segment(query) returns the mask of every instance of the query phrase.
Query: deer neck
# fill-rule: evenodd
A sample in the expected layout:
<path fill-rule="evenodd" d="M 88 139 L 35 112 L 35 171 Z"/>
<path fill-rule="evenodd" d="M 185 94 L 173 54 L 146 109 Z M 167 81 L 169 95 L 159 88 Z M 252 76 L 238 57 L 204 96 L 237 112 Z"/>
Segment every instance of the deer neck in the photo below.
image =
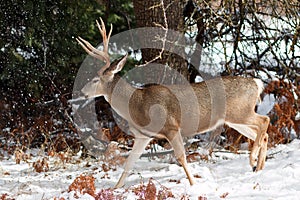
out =
<path fill-rule="evenodd" d="M 129 108 L 129 101 L 132 96 L 132 95 L 137 89 L 130 84 L 125 80 L 116 74 L 113 80 L 113 81 L 108 84 L 108 90 L 107 95 L 104 96 L 106 100 L 117 113 L 122 117 L 126 119 L 130 119 Z"/>

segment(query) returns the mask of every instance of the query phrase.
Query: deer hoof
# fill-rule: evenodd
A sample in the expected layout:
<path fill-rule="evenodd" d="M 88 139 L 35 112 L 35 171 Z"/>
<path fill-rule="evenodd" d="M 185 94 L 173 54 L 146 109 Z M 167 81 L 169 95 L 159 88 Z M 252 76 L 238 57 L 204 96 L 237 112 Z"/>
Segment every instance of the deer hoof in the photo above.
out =
<path fill-rule="evenodd" d="M 255 166 L 252 168 L 253 172 L 256 172 L 257 170 L 257 166 Z"/>

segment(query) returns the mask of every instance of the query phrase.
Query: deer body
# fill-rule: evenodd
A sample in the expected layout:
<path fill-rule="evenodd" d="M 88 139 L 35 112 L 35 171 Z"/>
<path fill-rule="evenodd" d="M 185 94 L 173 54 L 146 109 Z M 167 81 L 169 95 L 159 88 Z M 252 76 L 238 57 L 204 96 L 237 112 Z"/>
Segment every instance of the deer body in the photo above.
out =
<path fill-rule="evenodd" d="M 110 64 L 107 52 L 101 52 L 93 47 L 86 41 L 80 38 L 79 42 L 86 51 L 92 56 L 106 61 L 106 66 L 99 71 L 98 76 L 84 86 L 82 93 L 88 98 L 99 96 L 104 96 L 106 100 L 119 115 L 128 121 L 129 129 L 135 136 L 135 140 L 133 148 L 125 164 L 124 171 L 117 184 L 116 187 L 122 187 L 128 174 L 134 163 L 138 159 L 149 142 L 153 138 L 164 138 L 168 140 L 173 148 L 175 156 L 184 169 L 191 185 L 194 184 L 193 177 L 187 166 L 182 136 L 190 136 L 212 130 L 221 125 L 226 124 L 239 132 L 254 141 L 254 145 L 250 155 L 250 164 L 255 171 L 260 170 L 264 167 L 267 147 L 268 136 L 266 132 L 269 124 L 269 118 L 255 113 L 255 107 L 263 88 L 262 82 L 258 79 L 237 77 L 222 77 L 221 80 L 222 85 L 219 85 L 221 79 L 212 79 L 204 82 L 187 85 L 150 85 L 143 88 L 136 88 L 118 76 L 117 74 L 123 67 L 127 59 L 127 55 L 114 63 Z M 98 25 L 104 41 L 104 48 L 106 50 L 110 34 L 106 39 L 105 27 L 101 19 L 102 26 Z"/>

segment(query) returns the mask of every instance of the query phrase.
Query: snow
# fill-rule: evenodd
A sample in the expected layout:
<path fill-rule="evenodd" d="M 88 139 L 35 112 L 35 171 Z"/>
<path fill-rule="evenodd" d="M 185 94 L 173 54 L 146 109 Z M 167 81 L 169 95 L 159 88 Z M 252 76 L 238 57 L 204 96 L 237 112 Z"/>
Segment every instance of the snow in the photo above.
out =
<path fill-rule="evenodd" d="M 196 199 L 200 196 L 210 199 L 221 199 L 222 194 L 227 199 L 259 200 L 272 199 L 299 199 L 300 193 L 300 140 L 294 140 L 290 144 L 277 146 L 268 150 L 268 159 L 264 170 L 255 173 L 251 171 L 248 158 L 248 151 L 239 154 L 235 154 L 224 151 L 215 151 L 208 161 L 200 161 L 189 163 L 189 168 L 195 176 L 196 185 L 190 186 L 182 168 L 176 164 L 169 164 L 166 159 L 160 159 L 150 160 L 144 157 L 137 161 L 135 167 L 131 172 L 127 180 L 124 188 L 114 190 L 115 193 L 123 194 L 126 199 L 137 199 L 137 196 L 133 193 L 131 189 L 138 186 L 142 181 L 146 184 L 151 177 L 156 185 L 162 185 L 170 189 L 175 197 L 170 199 L 179 199 L 184 196 L 190 199 Z M 103 162 L 87 158 L 83 160 L 78 156 L 73 156 L 71 161 L 62 163 L 57 157 L 49 157 L 49 163 L 50 170 L 47 172 L 38 173 L 33 170 L 32 163 L 38 159 L 38 156 L 33 156 L 25 162 L 21 161 L 21 164 L 15 164 L 14 157 L 5 156 L 0 163 L 0 195 L 7 194 L 12 198 L 19 199 L 48 199 L 62 197 L 66 199 L 76 199 L 74 195 L 74 191 L 68 193 L 68 188 L 75 178 L 82 174 L 91 174 L 96 179 L 95 184 L 97 192 L 105 188 L 113 188 L 122 172 L 122 168 L 118 167 L 114 170 L 104 172 L 100 166 L 104 163 Z M 94 199 L 89 194 L 80 195 L 80 199 Z M 36 152 L 30 152 L 33 154 L 41 154 Z"/>
<path fill-rule="evenodd" d="M 300 120 L 300 111 L 298 111 L 296 117 L 295 115 L 295 120 Z"/>
<path fill-rule="evenodd" d="M 267 115 L 273 108 L 276 102 L 276 100 L 274 94 L 266 94 L 262 100 L 262 101 L 259 105 L 258 103 L 257 109 L 257 113 L 263 115 Z"/>

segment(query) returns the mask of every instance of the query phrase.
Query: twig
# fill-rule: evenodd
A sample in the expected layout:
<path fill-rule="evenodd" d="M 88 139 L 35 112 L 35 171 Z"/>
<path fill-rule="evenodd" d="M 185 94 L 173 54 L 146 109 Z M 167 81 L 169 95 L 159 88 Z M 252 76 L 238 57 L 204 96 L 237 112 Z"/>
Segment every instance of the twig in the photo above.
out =
<path fill-rule="evenodd" d="M 161 27 L 164 31 L 165 29 L 165 33 L 163 38 L 162 39 L 162 43 L 163 41 L 162 45 L 163 45 L 161 50 L 159 54 L 159 55 L 156 56 L 156 57 L 149 61 L 147 61 L 143 64 L 137 65 L 137 67 L 143 67 L 147 65 L 156 61 L 157 60 L 162 59 L 162 56 L 165 49 L 167 39 L 168 29 L 168 25 L 166 13 L 166 9 L 164 5 L 164 1 L 162 0 L 161 0 L 160 4 L 156 5 L 153 6 L 148 9 L 153 9 L 160 6 L 162 7 L 164 19 L 165 26 L 162 26 L 164 25 L 154 23 L 155 25 Z"/>

